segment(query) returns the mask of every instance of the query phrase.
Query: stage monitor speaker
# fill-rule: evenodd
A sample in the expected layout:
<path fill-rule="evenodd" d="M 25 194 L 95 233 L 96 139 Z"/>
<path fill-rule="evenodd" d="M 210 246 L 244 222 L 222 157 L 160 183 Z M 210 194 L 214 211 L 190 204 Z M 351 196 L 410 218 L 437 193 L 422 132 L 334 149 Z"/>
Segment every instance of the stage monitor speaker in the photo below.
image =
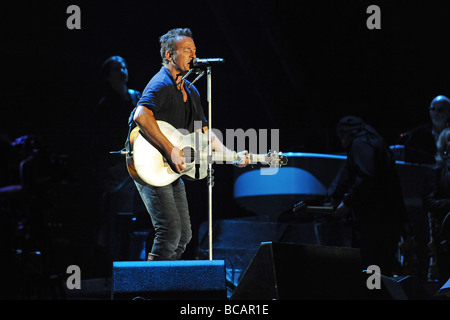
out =
<path fill-rule="evenodd" d="M 364 299 L 365 278 L 362 273 L 359 249 L 352 248 L 267 242 L 262 243 L 236 288 L 233 292 L 230 299 L 235 300 L 273 300 L 308 299 Z"/>
<path fill-rule="evenodd" d="M 114 299 L 177 299 L 177 300 L 192 299 L 227 299 L 225 261 L 223 260 L 187 260 L 185 261 L 119 261 L 113 262 L 113 274 L 112 297 Z"/>
<path fill-rule="evenodd" d="M 444 299 L 449 300 L 450 298 L 450 278 L 449 278 L 444 285 L 440 288 L 436 294 L 435 298 L 442 299 Z"/>
<path fill-rule="evenodd" d="M 381 275 L 382 285 L 381 298 L 385 299 L 394 300 L 424 300 L 429 298 L 427 293 L 423 285 L 419 280 L 412 276 L 390 277 L 385 276 Z"/>

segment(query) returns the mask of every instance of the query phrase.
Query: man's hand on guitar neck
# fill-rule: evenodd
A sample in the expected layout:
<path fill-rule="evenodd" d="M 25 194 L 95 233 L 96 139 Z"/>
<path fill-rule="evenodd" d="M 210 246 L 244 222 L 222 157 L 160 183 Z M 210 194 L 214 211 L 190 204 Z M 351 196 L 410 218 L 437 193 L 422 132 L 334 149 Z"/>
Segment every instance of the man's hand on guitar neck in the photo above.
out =
<path fill-rule="evenodd" d="M 211 141 L 212 149 L 215 151 L 226 153 L 232 153 L 235 152 L 231 150 L 226 147 L 219 138 L 215 135 L 214 131 L 211 131 Z M 241 168 L 246 166 L 246 165 L 251 163 L 251 161 L 249 157 L 248 156 L 248 152 L 249 151 L 245 150 L 236 153 L 238 160 L 234 162 L 234 165 Z M 206 127 L 203 127 L 204 134 L 207 135 L 208 133 L 208 126 L 204 126 Z"/>
<path fill-rule="evenodd" d="M 236 161 L 235 161 L 234 165 L 240 168 L 242 168 L 244 167 L 251 162 L 250 158 L 248 156 L 248 151 L 246 150 L 243 151 L 239 152 L 238 151 L 237 156 L 238 160 Z"/>

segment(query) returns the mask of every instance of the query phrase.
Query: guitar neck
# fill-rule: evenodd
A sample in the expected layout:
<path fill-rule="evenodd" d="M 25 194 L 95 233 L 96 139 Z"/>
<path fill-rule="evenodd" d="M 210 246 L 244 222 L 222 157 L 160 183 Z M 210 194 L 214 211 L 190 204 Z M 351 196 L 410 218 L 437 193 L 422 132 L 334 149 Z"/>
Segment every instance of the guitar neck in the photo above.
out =
<path fill-rule="evenodd" d="M 232 163 L 239 160 L 236 152 L 225 153 L 221 152 L 212 152 L 212 158 L 213 162 L 221 162 Z M 252 164 L 256 163 L 260 163 L 267 164 L 266 155 L 254 154 L 248 154 L 247 156 Z M 206 158 L 207 154 L 206 152 L 202 153 L 202 157 Z"/>
<path fill-rule="evenodd" d="M 249 154 L 249 156 L 251 163 L 260 163 L 267 164 L 267 159 L 265 154 Z"/>

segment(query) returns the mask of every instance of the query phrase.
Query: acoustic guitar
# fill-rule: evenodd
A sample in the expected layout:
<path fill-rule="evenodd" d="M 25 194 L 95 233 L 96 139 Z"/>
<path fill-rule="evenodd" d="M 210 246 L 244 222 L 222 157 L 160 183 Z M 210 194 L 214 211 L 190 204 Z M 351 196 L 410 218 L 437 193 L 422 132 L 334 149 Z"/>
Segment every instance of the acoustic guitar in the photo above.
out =
<path fill-rule="evenodd" d="M 173 170 L 165 158 L 144 136 L 137 126 L 130 134 L 130 140 L 131 154 L 127 154 L 126 159 L 128 171 L 132 178 L 139 183 L 144 185 L 159 186 L 166 186 L 182 176 L 196 180 L 202 179 L 206 177 L 208 172 L 208 140 L 205 134 L 198 132 L 185 135 L 183 134 L 167 122 L 158 120 L 157 123 L 161 131 L 169 140 L 174 146 L 182 150 L 185 161 L 185 169 L 181 174 Z M 270 152 L 266 154 L 246 154 L 252 164 L 257 163 L 265 164 L 271 167 L 279 167 L 287 164 L 287 157 L 280 152 Z M 228 153 L 216 152 L 212 152 L 210 161 L 213 163 L 221 163 L 232 164 L 239 160 L 239 158 L 236 152 Z"/>

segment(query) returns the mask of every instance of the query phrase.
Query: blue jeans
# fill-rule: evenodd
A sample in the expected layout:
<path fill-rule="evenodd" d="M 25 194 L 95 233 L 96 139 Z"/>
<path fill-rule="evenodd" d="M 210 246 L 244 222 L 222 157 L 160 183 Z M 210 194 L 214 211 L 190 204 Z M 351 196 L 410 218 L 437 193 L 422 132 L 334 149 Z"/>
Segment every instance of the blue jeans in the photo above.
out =
<path fill-rule="evenodd" d="M 191 223 L 189 213 L 187 200 L 184 182 L 180 179 L 178 179 L 171 184 L 162 187 L 144 186 L 136 182 L 135 183 L 148 212 L 149 212 L 153 226 L 155 230 L 155 236 L 151 252 L 151 254 L 155 260 L 179 260 L 185 249 L 192 237 Z"/>

